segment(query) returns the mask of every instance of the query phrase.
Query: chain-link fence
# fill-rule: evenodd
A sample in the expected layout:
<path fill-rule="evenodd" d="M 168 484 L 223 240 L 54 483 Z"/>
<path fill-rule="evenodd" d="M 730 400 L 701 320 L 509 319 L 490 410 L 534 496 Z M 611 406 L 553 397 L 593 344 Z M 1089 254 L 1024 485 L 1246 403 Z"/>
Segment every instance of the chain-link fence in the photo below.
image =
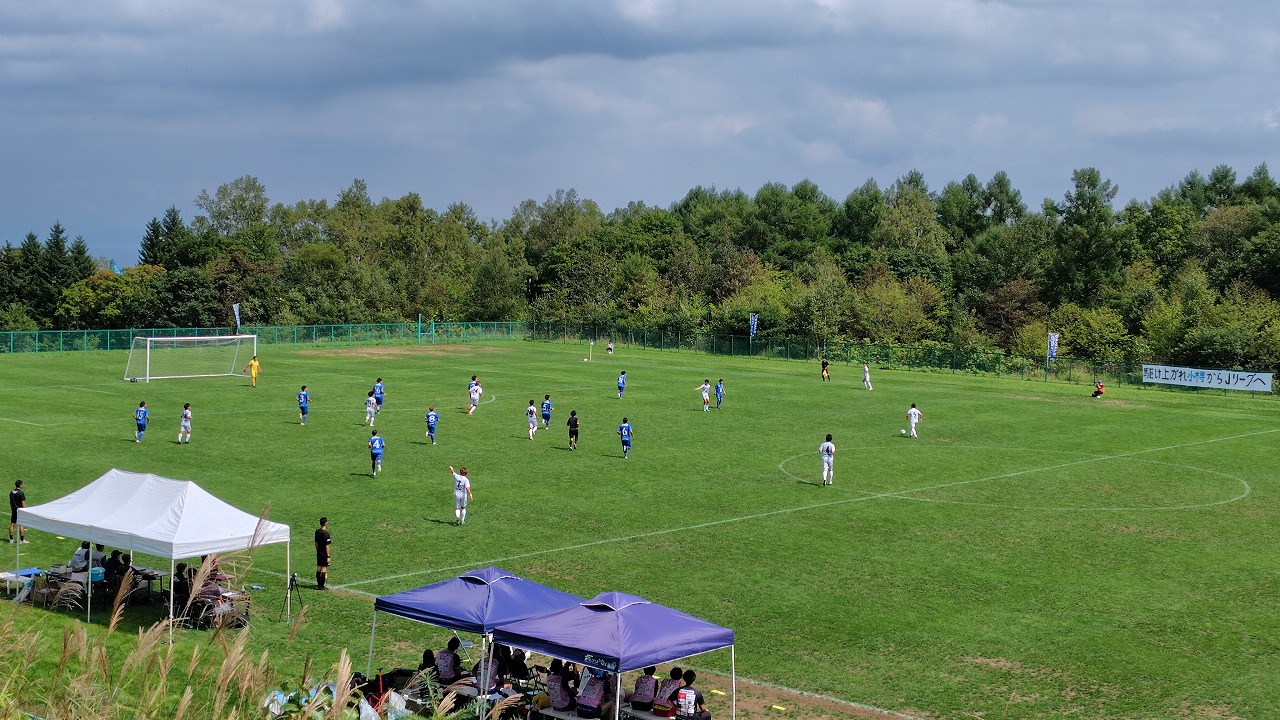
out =
<path fill-rule="evenodd" d="M 804 338 L 784 337 L 765 338 L 643 328 L 605 327 L 571 323 L 528 323 L 529 338 L 533 340 L 570 343 L 596 341 L 662 350 L 801 360 L 827 359 L 831 362 L 850 365 L 866 363 L 877 368 L 896 368 L 1040 378 L 1068 382 L 1088 382 L 1096 379 L 1111 384 L 1142 384 L 1141 365 L 1058 357 L 1050 362 L 1044 357 L 1017 356 L 998 351 L 965 350 L 939 346 L 893 346 L 850 341 L 818 341 Z"/>
<path fill-rule="evenodd" d="M 1111 384 L 1142 384 L 1141 363 L 1131 362 L 1021 356 L 995 351 L 966 350 L 940 346 L 894 346 L 842 340 L 825 342 L 804 338 L 725 335 L 654 328 L 591 325 L 583 323 L 487 322 L 407 322 L 399 323 L 272 326 L 247 326 L 240 328 L 168 328 L 153 329 L 0 331 L 0 353 L 129 350 L 135 337 L 203 337 L 241 333 L 258 335 L 258 344 L 290 347 L 457 343 L 520 340 L 568 343 L 598 342 L 668 351 L 813 361 L 822 358 L 849 365 L 866 363 L 874 367 L 1009 376 L 1080 383 L 1098 380 Z"/>
<path fill-rule="evenodd" d="M 300 346 L 338 345 L 353 346 L 444 342 L 448 343 L 527 338 L 526 324 L 519 322 L 432 323 L 406 322 L 401 323 L 270 326 L 246 326 L 239 328 L 165 328 L 147 329 L 0 331 L 0 353 L 53 352 L 68 352 L 102 350 L 129 350 L 135 337 L 205 337 L 238 334 L 257 334 L 259 345 Z"/>

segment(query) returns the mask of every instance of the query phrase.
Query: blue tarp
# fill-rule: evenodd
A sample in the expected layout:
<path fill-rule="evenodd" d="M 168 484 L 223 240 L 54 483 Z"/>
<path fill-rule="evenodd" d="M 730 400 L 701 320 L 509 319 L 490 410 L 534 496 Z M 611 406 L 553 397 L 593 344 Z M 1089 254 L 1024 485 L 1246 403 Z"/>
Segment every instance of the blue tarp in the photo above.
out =
<path fill-rule="evenodd" d="M 490 566 L 430 585 L 390 595 L 376 597 L 375 610 L 460 632 L 486 634 L 498 625 L 524 619 L 581 603 L 582 598 L 543 585 L 498 568 Z"/>
<path fill-rule="evenodd" d="M 732 646 L 734 642 L 734 631 L 639 597 L 618 592 L 606 592 L 592 599 L 566 608 L 523 620 L 500 624 L 492 633 L 494 641 L 612 672 L 626 672 Z"/>

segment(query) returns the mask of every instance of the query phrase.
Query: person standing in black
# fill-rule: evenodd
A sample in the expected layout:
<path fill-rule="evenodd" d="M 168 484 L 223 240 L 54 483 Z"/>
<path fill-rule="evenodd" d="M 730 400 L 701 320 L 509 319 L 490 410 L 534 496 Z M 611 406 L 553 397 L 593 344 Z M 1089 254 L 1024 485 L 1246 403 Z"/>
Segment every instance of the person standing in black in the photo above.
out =
<path fill-rule="evenodd" d="M 23 488 L 24 484 L 22 480 L 17 480 L 15 483 L 15 489 L 10 492 L 9 497 L 11 509 L 11 520 L 9 528 L 9 544 L 15 543 L 14 536 L 14 528 L 18 520 L 17 512 L 19 508 L 26 508 L 26 497 Z M 25 537 L 25 530 L 22 526 L 18 525 L 19 538 L 17 542 L 23 544 L 27 544 Z"/>
<path fill-rule="evenodd" d="M 567 423 L 569 440 L 569 450 L 576 450 L 579 434 L 579 420 L 576 414 L 576 410 L 571 410 Z"/>
<path fill-rule="evenodd" d="M 824 356 L 821 360 L 821 377 L 822 381 L 830 381 L 829 368 L 829 362 Z"/>
<path fill-rule="evenodd" d="M 331 559 L 330 554 L 331 536 L 327 529 L 327 517 L 321 517 L 319 521 L 320 526 L 315 532 L 316 559 L 317 565 L 316 578 L 318 590 L 324 591 Z"/>

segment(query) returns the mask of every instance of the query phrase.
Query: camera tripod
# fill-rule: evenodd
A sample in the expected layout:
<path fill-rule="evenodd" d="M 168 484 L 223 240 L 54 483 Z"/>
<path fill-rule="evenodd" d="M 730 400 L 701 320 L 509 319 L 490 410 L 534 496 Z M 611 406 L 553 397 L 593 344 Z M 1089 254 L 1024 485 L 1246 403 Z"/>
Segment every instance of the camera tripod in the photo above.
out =
<path fill-rule="evenodd" d="M 297 573 L 295 572 L 290 575 L 287 587 L 286 595 L 281 608 L 281 615 L 283 616 L 290 606 L 291 601 L 297 603 L 301 608 L 302 604 L 301 590 Z"/>

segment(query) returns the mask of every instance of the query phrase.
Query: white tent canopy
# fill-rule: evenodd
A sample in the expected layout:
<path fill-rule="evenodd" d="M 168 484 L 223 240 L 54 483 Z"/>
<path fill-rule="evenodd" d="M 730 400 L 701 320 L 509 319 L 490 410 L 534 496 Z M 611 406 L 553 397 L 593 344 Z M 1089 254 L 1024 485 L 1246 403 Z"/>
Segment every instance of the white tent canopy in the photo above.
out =
<path fill-rule="evenodd" d="M 25 527 L 74 538 L 173 560 L 209 554 L 244 550 L 260 545 L 290 542 L 290 526 L 265 520 L 227 504 L 192 482 L 169 479 L 154 475 L 113 469 L 81 489 L 51 502 L 18 510 L 18 522 Z"/>

